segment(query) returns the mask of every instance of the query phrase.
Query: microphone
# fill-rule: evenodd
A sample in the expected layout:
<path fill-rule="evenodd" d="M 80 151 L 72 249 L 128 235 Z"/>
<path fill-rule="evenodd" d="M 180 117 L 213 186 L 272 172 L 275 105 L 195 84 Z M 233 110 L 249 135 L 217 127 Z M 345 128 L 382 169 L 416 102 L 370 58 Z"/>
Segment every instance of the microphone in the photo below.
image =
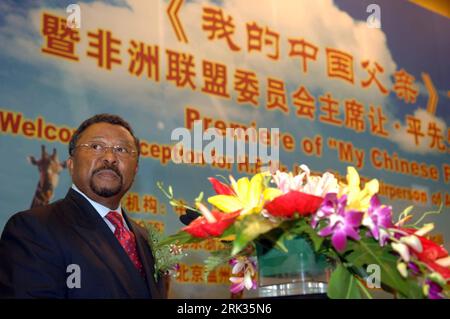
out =
<path fill-rule="evenodd" d="M 201 214 L 197 212 L 190 209 L 185 209 L 186 213 L 181 215 L 179 218 L 181 222 L 185 225 L 188 225 L 193 221 L 200 216 L 201 216 Z"/>

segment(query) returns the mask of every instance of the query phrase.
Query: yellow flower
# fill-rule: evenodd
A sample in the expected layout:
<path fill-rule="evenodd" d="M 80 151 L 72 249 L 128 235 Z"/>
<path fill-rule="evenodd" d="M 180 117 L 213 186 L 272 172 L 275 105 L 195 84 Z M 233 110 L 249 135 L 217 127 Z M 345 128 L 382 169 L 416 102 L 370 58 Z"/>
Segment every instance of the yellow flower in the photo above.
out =
<path fill-rule="evenodd" d="M 339 196 L 346 194 L 347 196 L 347 209 L 354 209 L 360 211 L 367 211 L 370 205 L 370 201 L 371 197 L 379 191 L 379 183 L 377 179 L 373 179 L 365 184 L 364 189 L 360 190 L 360 178 L 358 173 L 354 167 L 347 167 L 347 185 L 341 184 Z"/>
<path fill-rule="evenodd" d="M 281 191 L 271 188 L 264 189 L 263 179 L 266 173 L 260 173 L 253 176 L 250 181 L 247 177 L 240 178 L 236 183 L 234 178 L 230 175 L 231 186 L 235 194 L 236 195 L 216 195 L 208 198 L 208 202 L 224 212 L 229 213 L 237 211 L 241 211 L 240 218 L 248 214 L 261 212 L 265 200 L 270 200 L 277 196 L 281 195 Z"/>

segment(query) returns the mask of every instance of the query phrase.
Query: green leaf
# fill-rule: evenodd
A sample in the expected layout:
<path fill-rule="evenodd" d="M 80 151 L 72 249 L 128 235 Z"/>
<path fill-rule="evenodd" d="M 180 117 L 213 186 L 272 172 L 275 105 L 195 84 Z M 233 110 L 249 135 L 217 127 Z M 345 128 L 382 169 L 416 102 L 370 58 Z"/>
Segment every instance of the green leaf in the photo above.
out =
<path fill-rule="evenodd" d="M 292 239 L 292 235 L 289 234 L 282 231 L 281 227 L 277 228 L 274 228 L 269 231 L 265 233 L 260 235 L 256 240 L 259 244 L 261 244 L 267 248 L 275 248 L 286 253 L 288 252 L 288 249 L 285 244 L 285 240 L 287 240 Z"/>
<path fill-rule="evenodd" d="M 286 246 L 284 242 L 287 238 L 286 237 L 288 236 L 280 236 L 278 240 L 275 241 L 274 246 L 276 248 L 282 251 L 287 253 L 288 252 L 288 248 Z"/>
<path fill-rule="evenodd" d="M 169 245 L 160 245 L 160 243 L 162 236 L 152 225 L 147 226 L 148 236 L 147 240 L 150 247 L 153 253 L 154 257 L 154 275 L 155 281 L 159 280 L 161 276 L 167 275 L 170 271 L 174 269 L 174 266 L 180 262 L 184 256 L 181 252 L 177 253 L 173 251 Z"/>
<path fill-rule="evenodd" d="M 409 214 L 412 210 L 415 207 L 411 205 L 412 206 L 409 206 L 402 211 L 399 215 L 399 220 L 400 220 L 405 217 L 409 215 Z"/>
<path fill-rule="evenodd" d="M 316 230 L 312 228 L 312 227 L 308 221 L 304 219 L 301 219 L 298 223 L 297 227 L 293 228 L 292 233 L 300 235 L 306 235 L 312 243 L 314 248 L 315 252 L 319 251 L 323 243 L 325 238 L 318 235 Z"/>
<path fill-rule="evenodd" d="M 228 261 L 232 258 L 230 255 L 230 249 L 223 249 L 225 250 L 221 250 L 210 253 L 212 254 L 205 261 L 205 267 L 204 278 L 206 282 L 209 273 L 212 271 L 220 265 L 228 263 Z"/>
<path fill-rule="evenodd" d="M 344 265 L 340 264 L 336 268 L 331 275 L 327 293 L 328 297 L 334 299 L 361 299 L 361 295 L 357 285 L 357 280 L 348 270 Z"/>
<path fill-rule="evenodd" d="M 158 244 L 158 247 L 162 246 L 166 246 L 172 244 L 182 245 L 184 244 L 191 243 L 200 242 L 204 240 L 203 238 L 197 238 L 193 237 L 188 233 L 184 231 L 180 231 L 180 232 L 162 239 Z"/>
<path fill-rule="evenodd" d="M 394 290 L 398 291 L 402 295 L 407 298 L 422 298 L 421 290 L 418 284 L 411 279 L 409 281 L 401 276 L 397 269 L 397 257 L 393 255 L 390 246 L 380 247 L 378 242 L 372 238 L 363 238 L 358 241 L 349 241 L 347 252 L 352 252 L 344 258 L 353 265 L 353 266 L 363 268 L 365 273 L 366 267 L 370 264 L 375 264 L 379 266 L 381 271 L 381 280 L 382 284 L 387 286 Z"/>
<path fill-rule="evenodd" d="M 201 192 L 200 193 L 195 199 L 196 204 L 197 202 L 201 202 L 203 199 L 204 194 L 205 193 Z"/>
<path fill-rule="evenodd" d="M 231 253 L 233 256 L 238 253 L 248 245 L 252 241 L 261 235 L 279 226 L 279 222 L 273 222 L 261 215 L 257 214 L 252 214 L 245 217 L 242 221 L 236 222 L 236 238 L 233 244 L 233 248 Z"/>
<path fill-rule="evenodd" d="M 221 240 L 235 234 L 235 227 L 233 223 L 229 228 L 226 229 L 223 233 L 218 239 Z"/>

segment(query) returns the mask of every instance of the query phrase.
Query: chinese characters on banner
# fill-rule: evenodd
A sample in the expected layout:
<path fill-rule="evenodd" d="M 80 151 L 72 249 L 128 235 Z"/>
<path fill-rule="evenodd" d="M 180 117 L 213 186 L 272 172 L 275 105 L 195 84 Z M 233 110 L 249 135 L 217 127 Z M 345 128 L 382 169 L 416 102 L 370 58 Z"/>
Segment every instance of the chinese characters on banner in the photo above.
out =
<path fill-rule="evenodd" d="M 258 107 L 262 106 L 269 111 L 277 111 L 289 117 L 291 111 L 299 118 L 344 128 L 359 133 L 367 131 L 376 137 L 389 138 L 389 119 L 380 105 L 365 105 L 354 98 L 337 100 L 330 91 L 316 97 L 302 84 L 289 93 L 283 79 L 272 77 L 263 78 L 251 70 L 237 69 L 230 71 L 226 64 L 211 60 L 196 61 L 195 57 L 187 52 L 180 52 L 168 49 L 163 53 L 157 44 L 149 44 L 133 39 L 126 43 L 114 36 L 111 31 L 100 29 L 87 31 L 84 35 L 88 42 L 88 51 L 81 53 L 77 53 L 77 45 L 82 38 L 77 29 L 68 28 L 64 18 L 44 12 L 42 18 L 43 53 L 77 62 L 82 58 L 94 59 L 99 68 L 110 70 L 117 67 L 127 67 L 129 74 L 159 83 L 162 77 L 168 82 L 181 89 L 196 91 L 222 98 L 234 98 L 237 104 Z M 414 77 L 403 69 L 395 72 L 393 85 L 390 89 L 378 79 L 377 75 L 385 71 L 377 61 L 354 61 L 352 54 L 333 48 L 320 48 L 305 38 L 286 38 L 290 49 L 286 57 L 299 60 L 298 72 L 306 74 L 312 63 L 316 63 L 320 54 L 324 55 L 326 63 L 327 77 L 364 89 L 375 87 L 381 94 L 386 95 L 392 90 L 398 99 L 407 104 L 415 104 L 419 91 Z M 233 36 L 236 26 L 232 17 L 219 8 L 203 6 L 202 27 L 209 41 L 225 41 L 231 53 L 247 49 L 247 53 L 264 55 L 270 60 L 276 61 L 284 57 L 280 51 L 281 34 L 267 26 L 258 25 L 256 22 L 246 23 L 247 39 L 246 46 L 235 42 Z M 443 153 L 449 152 L 446 144 L 450 143 L 450 131 L 444 132 L 433 120 L 425 127 L 419 118 L 412 115 L 405 115 L 405 121 L 407 128 L 406 132 L 418 147 L 427 136 L 430 141 L 428 147 Z M 365 79 L 355 79 L 355 67 L 360 66 L 368 74 Z M 160 70 L 163 59 L 166 63 L 166 74 L 162 75 Z M 123 66 L 126 53 L 129 58 L 128 66 Z M 262 83 L 266 88 L 266 92 L 261 92 Z M 197 74 L 197 68 L 201 68 L 201 74 Z M 314 113 L 318 110 L 319 114 L 317 118 Z M 396 128 L 400 125 L 395 123 Z"/>

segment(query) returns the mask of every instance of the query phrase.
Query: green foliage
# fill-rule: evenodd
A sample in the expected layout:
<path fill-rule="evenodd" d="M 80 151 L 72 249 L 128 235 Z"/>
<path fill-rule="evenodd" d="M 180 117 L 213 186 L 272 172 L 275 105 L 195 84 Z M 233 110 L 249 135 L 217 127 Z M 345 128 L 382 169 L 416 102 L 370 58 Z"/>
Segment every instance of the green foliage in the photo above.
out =
<path fill-rule="evenodd" d="M 261 235 L 268 232 L 273 229 L 278 227 L 280 223 L 271 221 L 263 216 L 259 214 L 252 214 L 245 217 L 242 221 L 238 221 L 235 223 L 236 237 L 233 243 L 233 248 L 231 252 L 233 256 L 239 253 L 243 249 L 251 242 Z"/>
<path fill-rule="evenodd" d="M 388 246 L 380 247 L 379 243 L 371 238 L 362 238 L 358 241 L 349 241 L 344 259 L 350 263 L 354 267 L 366 269 L 368 265 L 372 264 L 379 265 L 381 272 L 381 283 L 391 289 L 399 292 L 403 297 L 410 298 L 422 298 L 422 293 L 420 287 L 416 282 L 410 279 L 406 279 L 401 276 L 397 269 L 397 258 L 393 253 L 392 249 Z"/>
<path fill-rule="evenodd" d="M 334 299 L 361 299 L 361 295 L 358 288 L 357 279 L 354 275 L 350 273 L 346 267 L 342 264 L 339 264 L 332 274 L 330 279 L 329 286 L 327 293 L 328 297 Z"/>
<path fill-rule="evenodd" d="M 309 242 L 317 257 L 321 257 L 325 265 L 324 256 L 327 257 L 330 265 L 337 265 L 331 275 L 327 293 L 330 298 L 348 299 L 373 298 L 363 282 L 364 278 L 368 277 L 367 270 L 368 265 L 376 265 L 380 267 L 380 276 L 381 288 L 401 298 L 421 298 L 425 296 L 422 285 L 425 277 L 421 275 L 414 276 L 410 274 L 404 279 L 397 268 L 400 259 L 389 244 L 381 247 L 378 241 L 371 237 L 364 236 L 370 231 L 362 226 L 358 230 L 362 238 L 357 241 L 348 239 L 346 248 L 344 252 L 338 252 L 333 245 L 330 237 L 322 237 L 317 234 L 324 226 L 325 220 L 320 221 L 316 228 L 311 227 L 311 217 L 296 214 L 290 218 L 266 218 L 263 210 L 259 213 L 241 216 L 219 236 L 214 238 L 225 244 L 226 248 L 212 253 L 205 261 L 205 280 L 211 271 L 220 265 L 225 264 L 238 255 L 248 255 L 253 254 L 254 250 L 245 248 L 255 248 L 258 253 L 258 258 L 262 261 L 259 249 L 263 248 L 271 253 L 275 252 L 283 257 L 292 255 L 284 254 L 270 249 L 275 248 L 285 253 L 295 254 L 295 247 L 302 247 L 297 242 L 289 241 L 301 237 L 301 242 L 305 244 L 305 240 Z M 168 272 L 184 255 L 173 253 L 173 247 L 180 247 L 185 244 L 202 242 L 209 238 L 197 238 L 184 231 L 180 231 L 173 235 L 163 238 L 154 230 L 149 230 L 149 241 L 155 256 L 155 264 L 156 274 Z M 406 225 L 413 207 L 406 208 L 399 217 L 404 227 L 413 228 L 418 228 L 418 224 L 429 215 L 442 213 L 442 204 L 438 211 L 427 212 L 413 224 Z M 161 182 L 157 185 L 173 206 L 199 211 L 175 198 L 171 186 L 166 190 Z M 416 260 L 422 274 L 429 272 L 426 265 Z M 262 183 L 266 189 L 269 185 L 270 176 L 264 176 Z M 438 283 L 444 287 L 444 295 L 448 296 L 449 285 L 445 283 Z M 195 199 L 196 203 L 203 201 L 203 192 Z M 275 270 L 279 267 L 282 259 L 278 258 L 275 262 Z"/>
<path fill-rule="evenodd" d="M 167 246 L 173 243 L 177 243 L 175 244 L 180 245 L 191 243 L 196 243 L 200 242 L 204 240 L 203 238 L 197 238 L 193 237 L 188 233 L 184 231 L 180 231 L 177 233 L 161 239 L 158 243 L 157 246 L 159 248 L 163 246 Z"/>
<path fill-rule="evenodd" d="M 167 274 L 184 256 L 181 252 L 181 247 L 179 253 L 173 252 L 174 244 L 170 245 L 162 245 L 161 242 L 162 235 L 150 224 L 147 229 L 148 233 L 148 242 L 150 246 L 154 256 L 155 262 L 154 266 L 155 270 L 154 274 L 155 280 L 158 280 L 159 276 Z"/>
<path fill-rule="evenodd" d="M 302 218 L 297 221 L 295 226 L 291 231 L 293 234 L 302 235 L 306 237 L 312 244 L 315 251 L 318 252 L 321 250 L 322 245 L 324 242 L 325 238 L 318 235 L 316 230 L 313 229 L 310 224 L 309 219 L 303 218 Z"/>
<path fill-rule="evenodd" d="M 214 251 L 216 252 L 211 252 L 211 256 L 208 257 L 205 262 L 205 268 L 204 279 L 206 282 L 207 276 L 208 278 L 209 273 L 219 266 L 223 264 L 227 264 L 231 258 L 232 258 L 230 253 L 231 247 L 230 245 L 230 247 L 222 250 Z"/>

